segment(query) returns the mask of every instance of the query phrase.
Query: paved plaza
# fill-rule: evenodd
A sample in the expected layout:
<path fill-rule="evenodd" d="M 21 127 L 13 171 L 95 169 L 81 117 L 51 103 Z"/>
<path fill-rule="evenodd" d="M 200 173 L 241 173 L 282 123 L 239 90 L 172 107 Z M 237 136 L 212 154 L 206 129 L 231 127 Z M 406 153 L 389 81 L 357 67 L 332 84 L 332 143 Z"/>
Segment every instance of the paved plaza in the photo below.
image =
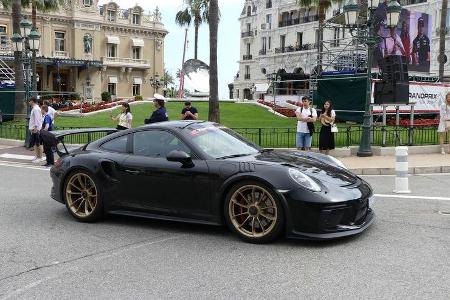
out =
<path fill-rule="evenodd" d="M 207 299 L 260 298 L 359 299 L 363 298 L 382 299 L 402 298 L 429 299 L 447 299 L 450 292 L 450 265 L 448 257 L 450 250 L 450 214 L 450 199 L 448 195 L 449 175 L 423 175 L 410 177 L 413 194 L 401 196 L 392 195 L 394 176 L 366 176 L 377 195 L 375 205 L 377 218 L 373 226 L 360 236 L 329 242 L 282 240 L 270 245 L 256 245 L 244 243 L 236 238 L 225 228 L 184 224 L 127 217 L 109 217 L 99 223 L 85 224 L 74 221 L 64 206 L 49 198 L 50 183 L 49 170 L 23 163 L 0 162 L 0 289 L 0 299 L 45 299 L 116 298 L 133 299 L 144 298 Z"/>

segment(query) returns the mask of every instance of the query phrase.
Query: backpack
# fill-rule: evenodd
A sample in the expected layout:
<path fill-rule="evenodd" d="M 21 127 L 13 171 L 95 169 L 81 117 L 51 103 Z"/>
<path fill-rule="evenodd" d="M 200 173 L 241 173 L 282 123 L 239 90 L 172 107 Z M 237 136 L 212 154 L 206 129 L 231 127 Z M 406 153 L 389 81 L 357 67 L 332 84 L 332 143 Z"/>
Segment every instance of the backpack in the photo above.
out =
<path fill-rule="evenodd" d="M 314 123 L 312 122 L 307 122 L 307 127 L 311 136 L 312 136 L 315 131 Z M 311 113 L 314 111 L 314 108 L 310 107 Z M 302 106 L 300 114 L 301 112 L 302 114 L 303 108 Z M 312 113 L 311 115 L 308 116 L 311 117 L 312 117 Z"/>

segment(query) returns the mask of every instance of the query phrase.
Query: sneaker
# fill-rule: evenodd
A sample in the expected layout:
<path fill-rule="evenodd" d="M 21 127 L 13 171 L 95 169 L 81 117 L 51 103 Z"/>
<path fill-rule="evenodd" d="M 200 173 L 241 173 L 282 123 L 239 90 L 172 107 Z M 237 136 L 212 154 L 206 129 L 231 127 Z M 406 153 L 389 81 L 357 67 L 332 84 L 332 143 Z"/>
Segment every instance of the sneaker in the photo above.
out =
<path fill-rule="evenodd" d="M 32 163 L 38 164 L 42 163 L 43 159 L 42 161 L 42 158 L 37 158 L 31 162 L 34 162 Z"/>
<path fill-rule="evenodd" d="M 444 149 L 442 146 L 441 150 L 441 154 L 444 155 L 446 154 Z"/>

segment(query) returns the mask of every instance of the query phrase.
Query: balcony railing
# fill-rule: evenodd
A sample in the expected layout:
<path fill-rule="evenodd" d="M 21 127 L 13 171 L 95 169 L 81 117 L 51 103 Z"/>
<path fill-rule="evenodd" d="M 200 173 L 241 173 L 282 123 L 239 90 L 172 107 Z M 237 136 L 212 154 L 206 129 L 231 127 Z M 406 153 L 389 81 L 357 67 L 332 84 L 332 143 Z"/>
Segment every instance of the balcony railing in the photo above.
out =
<path fill-rule="evenodd" d="M 305 51 L 310 50 L 317 49 L 317 45 L 316 44 L 308 43 L 309 44 L 304 44 L 300 46 L 291 46 L 275 48 L 275 52 L 276 54 L 292 52 Z"/>
<path fill-rule="evenodd" d="M 243 60 L 252 60 L 253 59 L 251 54 L 247 54 L 249 55 L 243 55 Z"/>
<path fill-rule="evenodd" d="M 424 3 L 428 2 L 426 1 L 428 0 L 401 0 L 399 1 L 402 6 L 409 5 Z"/>
<path fill-rule="evenodd" d="M 68 51 L 53 51 L 53 57 L 64 58 L 69 57 Z"/>
<path fill-rule="evenodd" d="M 249 78 L 250 80 L 250 74 L 245 74 L 244 77 L 244 79 L 248 80 Z"/>
<path fill-rule="evenodd" d="M 317 21 L 318 21 L 318 15 L 311 15 L 313 16 L 309 16 L 291 19 L 279 21 L 279 27 L 284 27 L 301 24 Z"/>
<path fill-rule="evenodd" d="M 262 49 L 259 51 L 259 55 L 266 55 L 267 54 L 267 50 L 266 49 Z"/>
<path fill-rule="evenodd" d="M 102 62 L 106 65 L 117 66 L 121 66 L 142 67 L 150 67 L 150 63 L 148 60 L 142 59 L 125 58 L 113 57 L 102 57 Z"/>
<path fill-rule="evenodd" d="M 255 36 L 254 35 L 253 31 L 250 31 L 246 32 L 242 32 L 241 35 L 242 38 L 251 37 Z"/>

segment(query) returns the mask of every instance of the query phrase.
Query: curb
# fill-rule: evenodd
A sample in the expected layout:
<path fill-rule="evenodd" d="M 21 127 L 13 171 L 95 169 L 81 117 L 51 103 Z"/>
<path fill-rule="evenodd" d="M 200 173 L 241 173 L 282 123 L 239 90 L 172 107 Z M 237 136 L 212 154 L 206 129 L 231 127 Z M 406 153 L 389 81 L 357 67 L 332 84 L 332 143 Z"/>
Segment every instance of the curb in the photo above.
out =
<path fill-rule="evenodd" d="M 437 174 L 446 173 L 444 174 L 450 173 L 450 166 L 434 166 L 430 167 L 409 167 L 409 175 L 428 174 Z M 357 175 L 395 175 L 396 173 L 395 168 L 357 168 L 348 170 L 352 172 Z"/>
<path fill-rule="evenodd" d="M 24 146 L 24 141 L 0 138 L 0 145 L 11 146 L 19 147 L 20 146 Z"/>

